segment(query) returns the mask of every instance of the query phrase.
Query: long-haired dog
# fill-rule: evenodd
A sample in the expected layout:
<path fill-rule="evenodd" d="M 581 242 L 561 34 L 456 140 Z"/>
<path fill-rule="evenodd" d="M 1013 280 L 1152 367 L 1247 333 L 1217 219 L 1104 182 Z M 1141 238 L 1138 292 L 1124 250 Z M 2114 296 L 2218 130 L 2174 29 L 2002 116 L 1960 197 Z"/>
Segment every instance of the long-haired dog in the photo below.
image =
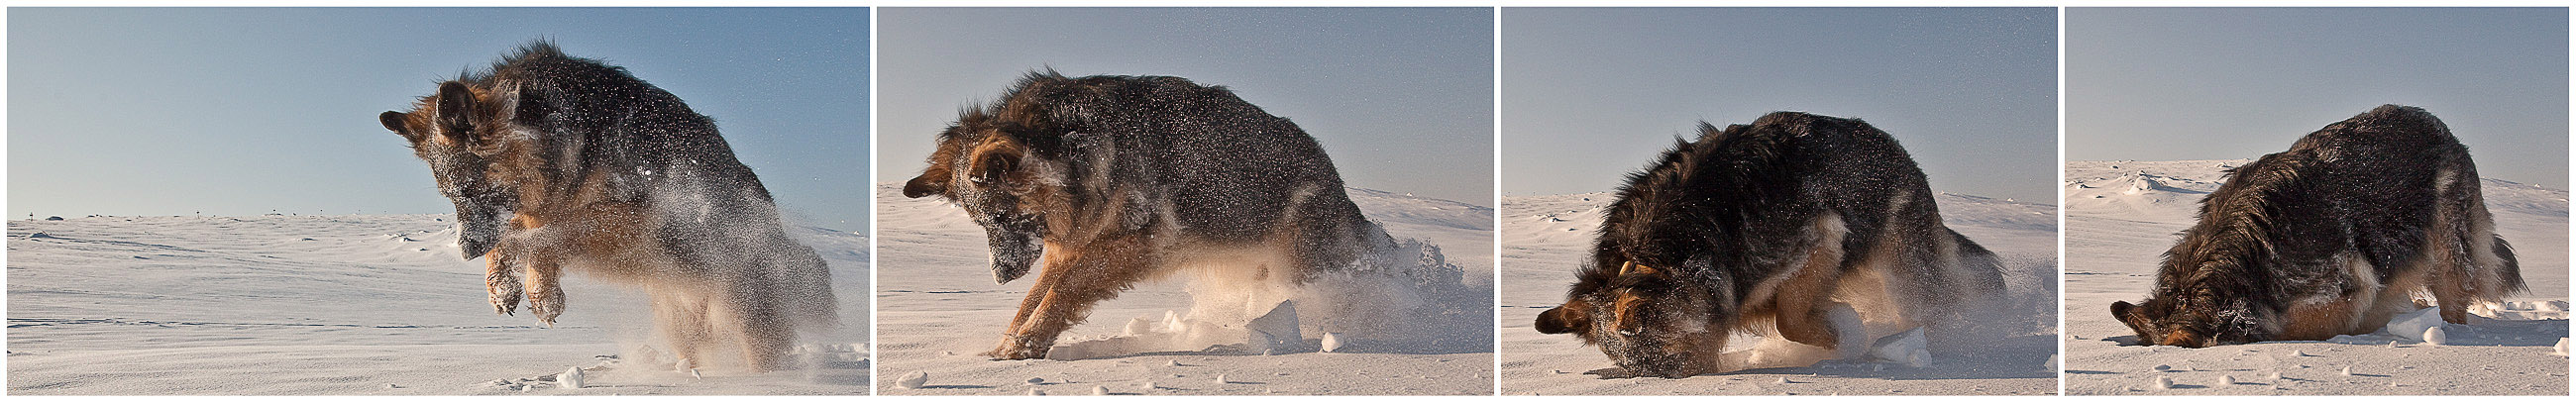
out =
<path fill-rule="evenodd" d="M 1539 314 L 1534 327 L 1545 334 L 1572 334 L 1600 348 L 1618 367 L 1634 375 L 1681 377 L 1728 370 L 1719 359 L 1734 331 L 1773 334 L 1786 340 L 1845 352 L 1865 350 L 1876 334 L 1843 333 L 1952 324 L 1979 310 L 2004 288 L 1996 256 L 1944 225 L 1924 175 L 1893 137 L 1858 120 L 1777 111 L 1748 124 L 1718 128 L 1702 122 L 1698 141 L 1680 142 L 1644 170 L 1631 175 L 1605 213 L 1590 263 L 1581 268 L 1564 304 Z M 1837 328 L 1833 314 L 1845 305 L 1870 328 Z"/>
<path fill-rule="evenodd" d="M 2413 293 L 2430 293 L 2447 323 L 2466 323 L 2468 305 L 2493 301 L 2524 288 L 2511 247 L 2493 232 L 2493 223 L 2483 201 L 2479 176 L 2468 152 L 2440 120 L 2420 108 L 2385 105 L 2301 137 L 2288 151 L 2268 155 L 2230 171 L 2228 181 L 2202 200 L 2198 223 L 2183 232 L 2181 241 L 2166 252 L 2151 296 L 2143 303 L 2114 302 L 2110 313 L 2137 333 L 2140 344 L 2200 347 L 2277 340 L 2324 340 L 2336 335 L 2369 333 L 2385 325 L 2394 314 L 2413 308 Z"/>
<path fill-rule="evenodd" d="M 963 209 L 987 231 L 995 279 L 1006 283 L 1026 274 L 1043 259 L 1043 270 L 995 349 L 984 354 L 999 359 L 1042 358 L 1062 331 L 1084 320 L 1089 308 L 1144 280 L 1194 266 L 1200 279 L 1298 284 L 1350 264 L 1369 251 L 1394 246 L 1380 227 L 1364 218 L 1346 194 L 1337 171 L 1318 143 L 1287 119 L 1273 116 L 1219 86 L 1202 86 L 1178 77 L 1136 76 L 1067 77 L 1049 71 L 1030 74 L 990 105 L 965 111 L 942 133 L 924 171 L 904 186 L 906 197 L 940 196 Z"/>
<path fill-rule="evenodd" d="M 381 124 L 407 139 L 419 158 L 429 163 L 440 190 L 456 205 L 462 256 L 487 258 L 487 288 L 496 313 L 514 313 L 523 295 L 529 311 L 549 325 L 567 306 L 559 279 L 564 268 L 638 287 L 650 294 L 660 336 L 683 368 L 707 361 L 705 347 L 723 348 L 753 370 L 778 369 L 800 330 L 834 326 L 835 315 L 827 268 L 815 252 L 787 237 L 771 197 L 749 168 L 738 162 L 710 118 L 695 113 L 677 97 L 630 75 L 624 69 L 566 55 L 549 42 L 529 44 L 485 70 L 440 83 L 436 94 L 417 99 L 411 111 L 381 113 Z"/>

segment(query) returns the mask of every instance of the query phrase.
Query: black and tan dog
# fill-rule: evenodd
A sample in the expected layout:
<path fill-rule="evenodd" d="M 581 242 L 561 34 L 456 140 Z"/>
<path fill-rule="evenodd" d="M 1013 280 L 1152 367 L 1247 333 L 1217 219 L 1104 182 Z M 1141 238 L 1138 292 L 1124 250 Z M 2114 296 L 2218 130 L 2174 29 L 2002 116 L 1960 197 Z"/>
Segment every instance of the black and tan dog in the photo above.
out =
<path fill-rule="evenodd" d="M 383 112 L 380 122 L 409 141 L 417 156 L 428 162 L 442 192 L 456 204 L 463 257 L 487 257 L 487 288 L 497 313 L 514 313 L 522 296 L 539 321 L 551 324 L 566 308 L 559 277 L 565 268 L 640 288 L 651 296 L 660 334 L 683 368 L 710 361 L 704 347 L 731 349 L 753 370 L 780 368 L 799 331 L 834 325 L 835 315 L 827 268 L 815 252 L 787 237 L 772 198 L 749 168 L 737 161 L 710 118 L 694 113 L 682 100 L 615 67 L 565 55 L 548 42 L 527 45 L 486 70 L 441 83 L 436 94 L 418 99 L 411 112 Z"/>
<path fill-rule="evenodd" d="M 1177 77 L 1101 76 L 1068 78 L 1050 71 L 1030 74 L 991 105 L 966 111 L 939 136 L 925 172 L 905 184 L 907 197 L 939 196 L 965 209 L 987 232 L 995 278 L 1004 283 L 1025 275 L 1042 257 L 1044 269 L 990 357 L 1005 359 L 1043 358 L 1061 331 L 1084 320 L 1090 306 L 1147 279 L 1193 267 L 1199 280 L 1298 284 L 1352 263 L 1368 251 L 1393 247 L 1393 241 L 1350 202 L 1337 171 L 1318 143 L 1287 119 L 1272 116 L 1221 87 L 1202 86 Z"/>
<path fill-rule="evenodd" d="M 2004 289 L 1996 256 L 1944 226 L 1925 176 L 1895 139 L 1861 121 L 1780 111 L 1724 130 L 1702 123 L 1698 141 L 1679 143 L 1643 171 L 1631 175 L 1607 210 L 1589 263 L 1581 268 L 1564 304 L 1539 314 L 1534 327 L 1545 334 L 1573 334 L 1598 347 L 1629 375 L 1680 377 L 1727 370 L 1719 356 L 1735 331 L 1774 334 L 1787 340 L 1848 353 L 1869 348 L 1861 328 L 1838 328 L 1830 314 L 1844 304 L 1870 328 L 1918 328 L 1941 329 L 1985 308 Z"/>
<path fill-rule="evenodd" d="M 2228 182 L 2202 200 L 2199 219 L 2165 255 L 2151 296 L 2143 303 L 2114 302 L 2110 312 L 2137 333 L 2141 344 L 2199 347 L 2277 340 L 2324 340 L 2337 335 L 2370 333 L 2385 325 L 2395 314 L 2414 308 L 2412 293 L 2430 292 L 2447 323 L 2466 323 L 2468 305 L 2494 301 L 2524 288 L 2511 247 L 2495 233 L 2482 197 L 2480 178 L 2468 152 L 2440 120 L 2419 108 L 2385 105 L 2302 137 L 2288 151 L 2268 155 L 2230 171 Z"/>

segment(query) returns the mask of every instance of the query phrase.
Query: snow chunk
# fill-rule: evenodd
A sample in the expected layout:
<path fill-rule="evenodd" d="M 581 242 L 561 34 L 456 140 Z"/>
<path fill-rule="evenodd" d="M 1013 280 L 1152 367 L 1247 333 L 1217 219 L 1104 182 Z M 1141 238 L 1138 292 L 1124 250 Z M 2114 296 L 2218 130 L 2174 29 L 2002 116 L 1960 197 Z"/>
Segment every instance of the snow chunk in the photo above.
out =
<path fill-rule="evenodd" d="M 2447 344 L 2448 339 L 2446 331 L 2440 325 L 2425 329 L 2421 334 L 2421 339 L 2429 344 L 2438 345 L 2442 345 Z"/>
<path fill-rule="evenodd" d="M 927 373 L 922 371 L 912 371 L 899 376 L 896 382 L 897 388 L 908 389 L 918 389 L 927 384 L 929 377 Z"/>
<path fill-rule="evenodd" d="M 1103 396 L 1110 395 L 1109 390 L 1103 386 L 1096 386 L 1091 389 L 1091 394 L 1097 396 Z"/>
<path fill-rule="evenodd" d="M 2149 388 L 2155 390 L 2166 390 L 2171 388 L 2174 383 L 2171 378 L 2163 376 L 2157 376 L 2149 383 Z"/>
<path fill-rule="evenodd" d="M 557 376 L 558 382 L 562 387 L 570 389 L 579 389 L 585 387 L 583 370 L 577 366 L 571 368 Z"/>
<path fill-rule="evenodd" d="M 1338 351 L 1344 344 L 1339 333 L 1335 332 L 1326 332 L 1321 339 L 1321 347 L 1320 351 L 1329 353 Z"/>
<path fill-rule="evenodd" d="M 1912 367 L 1925 367 L 1929 365 L 1928 343 L 1922 328 L 1918 327 L 1903 333 L 1880 339 L 1876 344 L 1869 349 L 1868 357 L 1907 364 Z"/>
<path fill-rule="evenodd" d="M 2238 383 L 2236 379 L 2233 376 L 2221 375 L 2214 384 L 2217 386 L 2225 386 L 2234 385 Z"/>
<path fill-rule="evenodd" d="M 2422 309 L 2407 313 L 2401 314 L 2391 319 L 2384 329 L 2387 333 L 2416 340 L 2421 340 L 2427 329 L 2441 327 L 2444 323 L 2439 315 L 2439 307 Z"/>
<path fill-rule="evenodd" d="M 1288 351 L 1294 345 L 1302 343 L 1295 305 L 1295 301 L 1282 301 L 1269 312 L 1245 324 L 1248 331 L 1245 345 L 1250 349 L 1259 351 L 1265 355 L 1275 354 Z"/>

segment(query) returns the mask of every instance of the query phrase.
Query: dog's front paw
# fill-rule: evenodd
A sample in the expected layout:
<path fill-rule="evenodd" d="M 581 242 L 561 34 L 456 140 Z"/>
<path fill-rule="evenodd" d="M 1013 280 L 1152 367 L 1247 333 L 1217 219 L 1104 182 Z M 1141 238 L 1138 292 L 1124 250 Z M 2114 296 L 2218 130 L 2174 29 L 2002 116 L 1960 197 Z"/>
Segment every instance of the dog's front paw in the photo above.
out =
<path fill-rule="evenodd" d="M 526 295 L 529 311 L 544 324 L 550 327 L 565 308 L 564 295 L 560 288 L 548 288 L 537 292 L 533 292 Z"/>
<path fill-rule="evenodd" d="M 514 315 L 523 294 L 517 280 L 513 278 L 509 280 L 496 279 L 488 282 L 488 299 L 497 314 Z"/>
<path fill-rule="evenodd" d="M 991 351 L 980 354 L 998 360 L 1021 360 L 1043 358 L 1051 345 L 1051 341 L 1040 341 L 1017 336 L 1005 336 L 1000 345 Z"/>

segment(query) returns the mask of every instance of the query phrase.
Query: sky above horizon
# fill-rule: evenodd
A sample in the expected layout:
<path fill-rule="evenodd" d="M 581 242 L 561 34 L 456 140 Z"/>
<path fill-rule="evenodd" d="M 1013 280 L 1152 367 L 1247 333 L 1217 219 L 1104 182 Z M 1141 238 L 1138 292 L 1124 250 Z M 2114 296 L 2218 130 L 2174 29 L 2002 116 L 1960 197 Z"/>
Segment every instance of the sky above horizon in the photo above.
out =
<path fill-rule="evenodd" d="M 463 70 L 484 68 L 503 54 L 534 39 L 549 38 L 571 55 L 604 60 L 682 98 L 694 111 L 714 118 L 738 157 L 761 177 L 791 223 L 849 231 L 867 231 L 869 27 L 867 9 L 661 8 L 13 8 L 9 10 L 8 212 L 11 217 L 104 215 L 453 213 L 423 163 L 374 117 L 387 110 L 402 110 Z"/>
<path fill-rule="evenodd" d="M 880 148 L 885 155 L 876 177 L 883 183 L 903 183 L 922 171 L 935 134 L 954 121 L 962 108 L 991 100 L 1029 71 L 1051 67 L 1064 75 L 1159 75 L 1184 77 L 1202 85 L 1221 85 L 1272 115 L 1288 118 L 1323 145 L 1348 186 L 1493 206 L 1493 9 L 1489 8 L 880 8 Z"/>
<path fill-rule="evenodd" d="M 1502 192 L 1507 196 L 1608 192 L 1703 120 L 1719 126 L 1748 122 L 1774 110 L 1863 119 L 1898 139 L 1929 177 L 1935 191 L 2046 203 L 2054 199 L 2056 113 L 2055 12 L 2053 8 L 1504 8 L 1502 25 Z"/>
<path fill-rule="evenodd" d="M 2298 137 L 2384 104 L 2417 105 L 2438 116 L 2471 151 L 2482 177 L 2559 188 L 2568 187 L 2568 14 L 2565 8 L 2071 8 L 2066 12 L 2067 160 L 2172 160 L 2253 158 L 2287 149 Z"/>

